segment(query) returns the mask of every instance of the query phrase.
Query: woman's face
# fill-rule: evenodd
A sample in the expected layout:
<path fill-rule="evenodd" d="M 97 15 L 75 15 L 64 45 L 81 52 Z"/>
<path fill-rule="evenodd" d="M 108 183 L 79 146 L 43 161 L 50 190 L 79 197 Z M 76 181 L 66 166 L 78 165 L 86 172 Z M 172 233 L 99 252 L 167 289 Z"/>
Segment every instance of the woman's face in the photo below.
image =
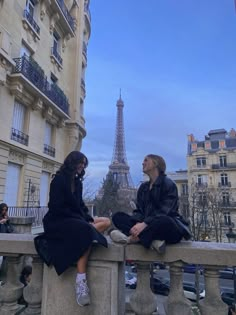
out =
<path fill-rule="evenodd" d="M 85 168 L 85 166 L 87 163 L 86 159 L 84 157 L 84 160 L 77 164 L 76 171 L 78 174 L 82 174 L 81 173 Z"/>
<path fill-rule="evenodd" d="M 2 214 L 3 216 L 6 215 L 8 210 L 7 211 L 7 207 L 3 207 L 2 210 Z"/>
<path fill-rule="evenodd" d="M 148 175 L 154 171 L 154 170 L 156 171 L 157 170 L 156 165 L 152 159 L 150 157 L 146 156 L 144 159 L 143 163 L 142 164 L 143 168 L 143 172 Z"/>

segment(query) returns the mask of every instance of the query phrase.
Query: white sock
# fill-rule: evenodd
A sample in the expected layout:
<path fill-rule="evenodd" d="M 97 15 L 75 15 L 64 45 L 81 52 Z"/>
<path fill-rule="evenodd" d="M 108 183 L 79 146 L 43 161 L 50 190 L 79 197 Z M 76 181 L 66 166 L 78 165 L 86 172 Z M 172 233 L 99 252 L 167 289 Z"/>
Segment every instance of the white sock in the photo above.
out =
<path fill-rule="evenodd" d="M 76 279 L 76 283 L 77 283 L 83 280 L 86 280 L 86 273 L 77 273 Z"/>

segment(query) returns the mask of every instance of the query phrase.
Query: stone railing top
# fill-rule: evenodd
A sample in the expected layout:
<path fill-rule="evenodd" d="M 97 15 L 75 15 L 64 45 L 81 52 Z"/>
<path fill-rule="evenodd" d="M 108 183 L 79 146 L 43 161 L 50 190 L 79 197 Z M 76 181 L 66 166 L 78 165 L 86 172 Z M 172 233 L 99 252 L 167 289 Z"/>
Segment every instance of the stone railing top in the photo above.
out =
<path fill-rule="evenodd" d="M 186 263 L 190 263 L 206 265 L 225 266 L 234 266 L 236 261 L 236 244 L 232 243 L 201 242 L 183 241 L 179 243 L 174 245 L 169 245 L 166 247 L 166 251 L 164 255 L 161 255 L 156 252 L 156 250 L 150 250 L 146 249 L 140 245 L 130 245 L 126 247 L 125 255 L 125 259 L 137 261 L 149 261 L 172 262 L 180 260 Z"/>
<path fill-rule="evenodd" d="M 228 243 L 202 242 L 196 242 L 182 241 L 181 243 L 173 245 L 168 245 L 166 248 L 166 253 L 163 255 L 158 254 L 155 250 L 149 250 L 140 245 L 130 245 L 126 246 L 109 243 L 108 249 L 101 246 L 94 246 L 90 256 L 90 260 L 103 261 L 121 261 L 128 260 L 148 262 L 158 261 L 170 263 L 171 262 L 181 261 L 185 263 L 190 263 L 206 265 L 223 266 L 234 266 L 236 261 L 236 244 Z M 8 234 L 2 233 L 0 236 L 0 255 L 11 255 L 16 254 L 37 255 L 34 245 L 33 238 L 34 240 L 34 235 L 28 234 L 16 234 L 12 233 Z"/>
<path fill-rule="evenodd" d="M 0 255 L 6 256 L 10 254 L 11 255 L 15 254 L 32 255 L 37 255 L 34 245 L 33 241 L 35 236 L 31 234 L 16 234 L 12 233 L 8 234 L 6 233 L 0 233 Z M 90 256 L 90 260 L 103 261 L 124 261 L 124 246 L 116 246 L 112 244 L 108 244 L 109 248 L 107 249 L 102 246 L 97 246 L 95 245 L 92 251 Z"/>

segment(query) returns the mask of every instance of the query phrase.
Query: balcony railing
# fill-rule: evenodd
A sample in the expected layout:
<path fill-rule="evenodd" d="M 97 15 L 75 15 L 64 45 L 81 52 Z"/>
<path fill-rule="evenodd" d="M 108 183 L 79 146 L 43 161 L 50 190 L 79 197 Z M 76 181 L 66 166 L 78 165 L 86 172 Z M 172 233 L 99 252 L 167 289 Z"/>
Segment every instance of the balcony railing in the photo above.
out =
<path fill-rule="evenodd" d="M 236 163 L 228 163 L 224 165 L 216 164 L 212 164 L 212 169 L 236 169 Z"/>
<path fill-rule="evenodd" d="M 16 64 L 15 68 L 13 69 L 13 73 L 20 73 L 24 75 L 30 82 L 44 94 L 53 102 L 64 112 L 68 115 L 69 109 L 69 104 L 68 99 L 61 89 L 55 84 L 51 84 L 48 82 L 43 70 L 38 64 L 38 63 L 31 58 L 25 55 L 19 58 L 15 58 L 14 60 Z"/>
<path fill-rule="evenodd" d="M 29 23 L 37 34 L 40 35 L 40 28 L 36 22 L 35 21 L 33 17 L 30 13 L 29 11 L 25 10 L 24 11 L 23 17 L 24 15 L 24 17 Z"/>
<path fill-rule="evenodd" d="M 11 133 L 11 139 L 20 143 L 24 145 L 28 146 L 29 136 L 22 132 L 14 128 L 12 128 Z"/>
<path fill-rule="evenodd" d="M 83 78 L 81 78 L 81 85 L 85 90 L 85 82 Z"/>
<path fill-rule="evenodd" d="M 45 206 L 41 207 L 9 207 L 8 209 L 8 213 L 9 217 L 33 217 L 35 218 L 34 222 L 32 226 L 35 227 L 42 227 L 42 224 L 43 218 L 48 211 L 48 208 Z"/>
<path fill-rule="evenodd" d="M 57 47 L 52 47 L 51 50 L 51 55 L 54 56 L 57 61 L 61 66 L 63 62 L 63 60 L 56 48 Z"/>
<path fill-rule="evenodd" d="M 223 188 L 226 187 L 224 188 L 231 187 L 231 182 L 227 182 L 223 183 L 222 182 L 218 182 L 218 187 L 221 188 L 219 187 Z"/>
<path fill-rule="evenodd" d="M 68 23 L 73 31 L 75 31 L 75 26 L 74 19 L 69 12 L 63 0 L 56 0 L 62 12 Z"/>
<path fill-rule="evenodd" d="M 50 156 L 55 157 L 55 148 L 52 147 L 46 144 L 44 144 L 44 153 Z"/>

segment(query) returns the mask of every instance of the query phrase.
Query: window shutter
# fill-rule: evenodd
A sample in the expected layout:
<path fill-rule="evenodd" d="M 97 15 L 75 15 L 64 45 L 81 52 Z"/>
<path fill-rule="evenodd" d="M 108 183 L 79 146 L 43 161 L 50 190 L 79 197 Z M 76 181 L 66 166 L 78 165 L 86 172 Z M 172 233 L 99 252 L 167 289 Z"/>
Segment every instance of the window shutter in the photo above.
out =
<path fill-rule="evenodd" d="M 6 183 L 5 187 L 4 202 L 9 206 L 17 206 L 18 192 L 20 177 L 21 166 L 13 163 L 9 163 L 8 165 L 7 172 Z"/>
<path fill-rule="evenodd" d="M 50 174 L 46 172 L 42 172 L 41 176 L 40 185 L 40 206 L 47 206 L 48 200 L 48 192 L 49 184 Z"/>

